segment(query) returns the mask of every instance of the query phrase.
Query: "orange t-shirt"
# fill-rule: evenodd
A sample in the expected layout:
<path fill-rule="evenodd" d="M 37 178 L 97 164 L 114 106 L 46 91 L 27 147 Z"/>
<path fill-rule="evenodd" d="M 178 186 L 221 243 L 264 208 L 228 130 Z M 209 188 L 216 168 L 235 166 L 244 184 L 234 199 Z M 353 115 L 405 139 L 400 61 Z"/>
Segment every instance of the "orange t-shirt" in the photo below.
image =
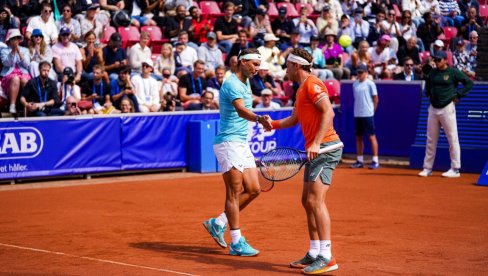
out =
<path fill-rule="evenodd" d="M 296 97 L 295 109 L 305 140 L 305 149 L 307 149 L 313 142 L 320 126 L 322 115 L 315 105 L 316 102 L 323 97 L 328 97 L 328 92 L 324 83 L 318 78 L 316 76 L 310 75 L 300 87 L 297 92 Z M 321 143 L 330 142 L 339 139 L 339 137 L 333 127 L 333 125 L 331 125 L 321 142 Z"/>

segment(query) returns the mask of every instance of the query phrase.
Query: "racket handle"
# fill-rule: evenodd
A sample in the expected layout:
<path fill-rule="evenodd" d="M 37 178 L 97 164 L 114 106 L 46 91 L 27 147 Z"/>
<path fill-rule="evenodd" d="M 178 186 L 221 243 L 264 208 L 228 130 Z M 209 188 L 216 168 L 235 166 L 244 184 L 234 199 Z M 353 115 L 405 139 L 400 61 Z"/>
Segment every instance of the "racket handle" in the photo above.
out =
<path fill-rule="evenodd" d="M 319 155 L 320 154 L 328 152 L 341 148 L 345 147 L 344 146 L 343 142 L 341 142 L 336 144 L 330 145 L 320 149 L 319 151 Z"/>

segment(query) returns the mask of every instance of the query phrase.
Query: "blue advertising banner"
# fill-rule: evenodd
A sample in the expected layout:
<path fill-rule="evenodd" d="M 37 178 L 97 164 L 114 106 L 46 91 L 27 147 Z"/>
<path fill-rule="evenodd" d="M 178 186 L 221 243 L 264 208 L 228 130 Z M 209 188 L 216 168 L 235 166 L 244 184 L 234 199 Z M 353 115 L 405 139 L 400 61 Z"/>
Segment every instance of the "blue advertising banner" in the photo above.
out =
<path fill-rule="evenodd" d="M 11 179 L 41 176 L 48 176 L 72 174 L 82 174 L 90 172 L 102 172 L 119 170 L 121 165 L 120 160 L 120 129 L 119 125 L 120 119 L 116 118 L 100 118 L 96 119 L 77 120 L 75 119 L 65 120 L 19 121 L 2 123 L 0 129 L 0 179 Z"/>
<path fill-rule="evenodd" d="M 421 97 L 422 87 L 420 81 L 409 82 L 397 81 L 374 82 L 377 87 L 379 103 L 375 116 L 375 120 L 376 134 L 379 146 L 379 154 L 386 156 L 409 156 L 410 147 L 414 141 L 421 103 Z M 354 99 L 352 91 L 352 81 L 341 81 L 341 124 L 337 129 L 341 138 L 345 145 L 344 153 L 356 153 L 354 125 Z M 369 141 L 365 136 L 365 147 L 364 152 L 371 155 L 371 150 Z"/>

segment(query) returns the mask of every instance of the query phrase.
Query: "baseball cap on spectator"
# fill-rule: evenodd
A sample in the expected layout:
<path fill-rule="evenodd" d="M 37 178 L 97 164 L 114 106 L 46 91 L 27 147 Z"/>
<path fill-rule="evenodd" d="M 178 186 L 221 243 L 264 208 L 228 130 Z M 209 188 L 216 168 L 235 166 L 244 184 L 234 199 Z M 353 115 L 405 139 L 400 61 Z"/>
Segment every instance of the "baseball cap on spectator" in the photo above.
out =
<path fill-rule="evenodd" d="M 460 46 L 461 46 L 465 45 L 465 43 L 464 39 L 460 39 L 457 41 L 457 45 Z"/>
<path fill-rule="evenodd" d="M 72 68 L 70 67 L 65 67 L 63 71 L 63 75 L 70 76 L 70 75 L 74 75 L 74 72 Z"/>
<path fill-rule="evenodd" d="M 363 13 L 363 9 L 359 7 L 354 10 L 354 14 L 362 14 Z"/>
<path fill-rule="evenodd" d="M 294 28 L 291 32 L 291 34 L 300 34 L 299 29 L 298 28 Z"/>
<path fill-rule="evenodd" d="M 283 16 L 284 15 L 288 14 L 287 13 L 287 8 L 284 6 L 280 7 L 278 10 L 278 14 Z"/>
<path fill-rule="evenodd" d="M 469 33 L 469 37 L 478 37 L 478 34 L 476 30 L 474 30 Z"/>
<path fill-rule="evenodd" d="M 440 59 L 446 59 L 447 57 L 447 55 L 445 51 L 438 51 L 436 52 L 434 57 Z"/>
<path fill-rule="evenodd" d="M 116 32 L 112 34 L 111 33 L 110 40 L 110 41 L 118 43 L 121 43 L 122 40 L 120 34 Z"/>
<path fill-rule="evenodd" d="M 356 71 L 359 72 L 367 72 L 368 70 L 367 71 L 367 66 L 365 64 L 361 63 L 360 63 L 357 68 Z"/>
<path fill-rule="evenodd" d="M 89 10 L 95 10 L 99 8 L 101 6 L 99 4 L 95 4 L 95 3 L 91 5 L 86 9 Z"/>
<path fill-rule="evenodd" d="M 259 69 L 260 70 L 269 70 L 269 66 L 267 62 L 261 62 Z"/>
<path fill-rule="evenodd" d="M 325 35 L 324 36 L 326 37 L 330 35 L 336 37 L 337 37 L 337 35 L 333 30 L 329 29 L 325 32 Z"/>
<path fill-rule="evenodd" d="M 383 42 L 389 42 L 391 41 L 391 37 L 388 35 L 385 34 L 381 36 L 380 41 Z"/>
<path fill-rule="evenodd" d="M 273 92 L 271 90 L 266 88 L 267 89 L 264 89 L 261 91 L 261 95 L 273 95 Z"/>
<path fill-rule="evenodd" d="M 152 68 L 154 68 L 154 64 L 152 60 L 150 59 L 148 59 L 144 61 L 143 60 L 142 65 L 146 64 Z"/>
<path fill-rule="evenodd" d="M 71 30 L 67 27 L 62 27 L 59 32 L 60 35 L 71 34 Z"/>
<path fill-rule="evenodd" d="M 214 41 L 217 37 L 215 32 L 209 32 L 206 37 L 208 39 L 214 39 Z"/>
<path fill-rule="evenodd" d="M 7 41 L 7 42 L 11 39 L 16 37 L 20 37 L 22 41 L 23 39 L 23 37 L 19 30 L 20 29 L 13 28 L 15 29 L 9 29 L 6 35 L 6 37 L 5 41 Z"/>
<path fill-rule="evenodd" d="M 434 43 L 434 46 L 440 47 L 444 47 L 444 45 L 443 41 L 438 39 L 438 41 L 437 39 Z"/>
<path fill-rule="evenodd" d="M 31 35 L 32 37 L 39 36 L 43 37 L 43 34 L 41 30 L 39 29 L 34 29 Z"/>
<path fill-rule="evenodd" d="M 278 38 L 274 35 L 275 34 L 270 33 L 266 33 L 264 37 L 264 41 L 277 41 L 280 39 Z"/>
<path fill-rule="evenodd" d="M 317 35 L 313 35 L 312 37 L 311 35 L 310 41 L 319 41 L 320 39 Z"/>
<path fill-rule="evenodd" d="M 266 11 L 260 8 L 258 8 L 256 12 L 256 14 L 261 15 L 265 15 L 266 13 Z"/>
<path fill-rule="evenodd" d="M 322 11 L 330 11 L 330 6 L 327 4 L 325 4 L 322 9 Z"/>

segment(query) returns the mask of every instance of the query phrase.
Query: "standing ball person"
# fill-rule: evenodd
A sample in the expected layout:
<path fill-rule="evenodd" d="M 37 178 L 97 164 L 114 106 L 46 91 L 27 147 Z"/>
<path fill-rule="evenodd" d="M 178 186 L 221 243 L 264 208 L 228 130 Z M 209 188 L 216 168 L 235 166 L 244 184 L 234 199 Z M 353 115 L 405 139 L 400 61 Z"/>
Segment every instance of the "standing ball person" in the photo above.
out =
<path fill-rule="evenodd" d="M 223 248 L 228 247 L 223 236 L 228 224 L 230 228 L 230 232 L 232 239 L 230 246 L 230 254 L 237 256 L 256 256 L 260 252 L 250 246 L 241 234 L 240 225 L 240 211 L 259 195 L 260 189 L 257 170 L 254 157 L 250 149 L 247 139 L 249 122 L 258 122 L 263 125 L 265 130 L 271 130 L 271 123 L 269 117 L 256 115 L 252 110 L 252 94 L 249 83 L 249 78 L 256 74 L 261 64 L 261 56 L 255 48 L 249 48 L 241 51 L 238 57 L 237 71 L 224 82 L 220 90 L 219 101 L 221 118 L 219 132 L 214 142 L 214 151 L 222 170 L 226 190 L 225 211 L 216 218 L 212 218 L 204 222 L 204 226 L 217 243 Z"/>
<path fill-rule="evenodd" d="M 447 61 L 447 54 L 443 51 L 437 51 L 434 60 L 436 68 L 431 70 L 429 76 L 426 81 L 426 94 L 431 103 L 428 110 L 427 136 L 426 151 L 424 160 L 423 169 L 418 175 L 422 177 L 431 176 L 441 125 L 448 140 L 451 162 L 451 168 L 442 174 L 442 176 L 451 178 L 460 177 L 461 160 L 460 155 L 460 146 L 458 136 L 456 114 L 455 104 L 459 102 L 461 97 L 466 96 L 473 86 L 473 82 L 463 73 L 457 69 L 449 67 Z M 463 88 L 457 89 L 459 83 L 463 83 Z"/>
<path fill-rule="evenodd" d="M 305 142 L 305 147 L 308 161 L 305 166 L 301 201 L 306 212 L 310 244 L 310 249 L 303 258 L 290 263 L 291 268 L 302 268 L 302 273 L 310 275 L 328 272 L 339 269 L 331 250 L 331 223 L 329 214 L 326 204 L 326 196 L 332 181 L 332 172 L 340 161 L 342 154 L 342 147 L 320 155 L 319 150 L 325 147 L 332 146 L 341 142 L 333 126 L 333 119 L 335 115 L 328 97 L 327 89 L 322 81 L 311 73 L 313 56 L 302 48 L 296 48 L 288 55 L 287 64 L 287 75 L 289 79 L 300 84 L 296 94 L 296 101 L 291 116 L 280 120 L 272 121 L 272 125 L 274 129 L 288 128 L 300 123 Z"/>

